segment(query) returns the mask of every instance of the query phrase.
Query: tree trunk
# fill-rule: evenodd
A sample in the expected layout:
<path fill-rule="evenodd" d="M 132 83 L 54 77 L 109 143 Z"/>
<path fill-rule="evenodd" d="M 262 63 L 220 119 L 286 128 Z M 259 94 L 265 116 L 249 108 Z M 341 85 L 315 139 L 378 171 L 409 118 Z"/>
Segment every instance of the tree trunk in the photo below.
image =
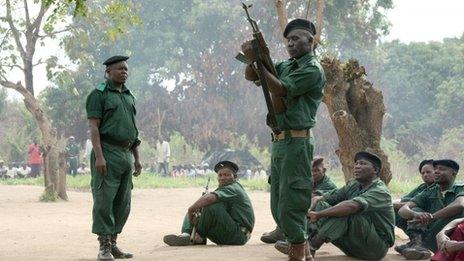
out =
<path fill-rule="evenodd" d="M 327 82 L 324 92 L 324 102 L 327 106 L 332 121 L 336 130 L 339 140 L 339 148 L 335 151 L 341 162 L 346 182 L 353 178 L 354 160 L 354 155 L 360 151 L 367 151 L 378 155 L 382 161 L 382 169 L 379 177 L 387 184 L 390 182 L 392 175 L 388 158 L 380 147 L 383 118 L 385 111 L 382 92 L 376 88 L 364 78 L 365 72 L 364 67 L 360 66 L 356 60 L 352 59 L 344 64 L 334 58 L 324 58 L 321 62 L 327 78 Z"/>
<path fill-rule="evenodd" d="M 275 0 L 275 5 L 277 10 L 279 26 L 280 26 L 281 32 L 283 32 L 288 22 L 287 11 L 286 12 L 285 0 Z M 283 41 L 285 46 L 286 46 L 287 42 L 287 39 L 282 36 Z"/>

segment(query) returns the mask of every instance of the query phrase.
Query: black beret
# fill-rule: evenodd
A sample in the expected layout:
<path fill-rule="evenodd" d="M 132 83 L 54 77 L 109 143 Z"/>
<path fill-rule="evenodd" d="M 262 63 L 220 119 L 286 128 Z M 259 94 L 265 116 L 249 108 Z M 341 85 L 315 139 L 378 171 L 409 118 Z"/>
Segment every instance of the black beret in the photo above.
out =
<path fill-rule="evenodd" d="M 231 169 L 234 173 L 237 173 L 239 169 L 237 165 L 234 163 L 230 161 L 221 161 L 215 165 L 214 170 L 217 174 L 219 170 L 223 168 L 227 168 Z"/>
<path fill-rule="evenodd" d="M 428 159 L 430 160 L 423 160 L 419 165 L 419 171 L 420 173 L 424 165 L 433 165 L 434 160 L 432 159 Z"/>
<path fill-rule="evenodd" d="M 113 56 L 109 58 L 105 61 L 104 60 L 103 65 L 109 66 L 109 65 L 123 61 L 125 61 L 129 59 L 129 57 L 128 56 L 124 56 L 116 55 L 117 56 Z"/>
<path fill-rule="evenodd" d="M 301 29 L 305 30 L 309 32 L 314 36 L 316 33 L 316 29 L 314 23 L 310 22 L 309 20 L 301 19 L 298 18 L 291 21 L 287 24 L 283 34 L 284 37 L 286 38 L 289 33 L 293 30 L 296 29 Z"/>
<path fill-rule="evenodd" d="M 362 159 L 364 159 L 370 162 L 374 165 L 380 170 L 382 166 L 382 164 L 380 158 L 376 155 L 368 152 L 362 151 L 357 153 L 356 152 L 355 158 L 354 160 L 356 161 Z"/>
<path fill-rule="evenodd" d="M 454 160 L 448 159 L 442 159 L 440 160 L 435 160 L 433 161 L 433 165 L 434 167 L 438 165 L 446 166 L 451 168 L 452 169 L 456 172 L 460 171 L 459 170 L 459 167 L 458 162 L 457 164 Z"/>
<path fill-rule="evenodd" d="M 319 164 L 323 163 L 324 159 L 323 157 L 317 156 L 315 157 L 314 158 L 312 163 L 312 167 L 318 166 Z"/>

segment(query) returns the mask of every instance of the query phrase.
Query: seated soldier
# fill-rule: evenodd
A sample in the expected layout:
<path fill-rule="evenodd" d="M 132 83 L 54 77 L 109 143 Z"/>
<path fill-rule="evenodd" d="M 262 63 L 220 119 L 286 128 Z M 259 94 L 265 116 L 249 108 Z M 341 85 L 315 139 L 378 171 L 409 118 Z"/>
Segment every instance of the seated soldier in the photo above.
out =
<path fill-rule="evenodd" d="M 464 261 L 464 218 L 460 218 L 452 221 L 445 226 L 436 236 L 438 249 L 440 250 L 430 259 L 433 261 Z"/>
<path fill-rule="evenodd" d="M 378 177 L 381 170 L 381 161 L 376 155 L 366 152 L 358 152 L 355 156 L 354 179 L 341 188 L 334 191 L 329 195 L 314 197 L 307 215 L 311 222 L 316 224 L 316 230 L 308 242 L 312 254 L 321 247 L 323 243 L 330 242 L 339 248 L 348 256 L 361 259 L 376 260 L 383 258 L 394 242 L 394 212 L 390 193 L 387 187 Z"/>
<path fill-rule="evenodd" d="M 182 226 L 181 235 L 166 235 L 163 240 L 167 244 L 171 246 L 184 246 L 194 244 L 206 244 L 206 238 L 219 245 L 244 245 L 249 239 L 254 226 L 254 214 L 251 202 L 246 192 L 237 180 L 238 167 L 235 163 L 228 161 L 222 161 L 217 164 L 214 169 L 218 176 L 219 187 L 214 191 L 204 195 L 193 204 L 189 209 Z M 196 227 L 196 232 L 193 236 L 193 243 L 190 240 L 194 224 Z M 202 211 L 198 219 L 195 214 Z"/>
<path fill-rule="evenodd" d="M 423 183 L 401 198 L 400 201 L 392 203 L 394 207 L 395 213 L 395 225 L 402 230 L 410 237 L 410 241 L 406 244 L 400 245 L 394 248 L 397 252 L 401 254 L 403 250 L 409 247 L 414 243 L 411 239 L 410 235 L 408 235 L 407 224 L 407 220 L 398 215 L 398 210 L 414 197 L 423 191 L 430 186 L 434 185 L 434 180 L 435 178 L 434 173 L 433 160 L 423 160 L 419 166 L 419 170 Z"/>
<path fill-rule="evenodd" d="M 426 259 L 430 257 L 428 249 L 434 252 L 437 250 L 436 237 L 437 233 L 448 223 L 454 219 L 462 217 L 464 201 L 464 185 L 460 184 L 455 184 L 455 179 L 459 169 L 459 165 L 455 161 L 446 159 L 447 160 L 438 160 L 433 162 L 435 177 L 435 184 L 418 195 L 414 197 L 399 210 L 399 215 L 408 220 L 408 231 L 414 244 L 402 251 L 402 255 L 407 259 Z M 415 209 L 417 206 L 420 210 Z"/>
<path fill-rule="evenodd" d="M 337 187 L 326 174 L 326 169 L 324 165 L 324 158 L 319 156 L 315 156 L 312 163 L 313 188 L 312 190 L 313 192 L 312 197 L 331 194 L 330 193 L 338 188 Z M 288 255 L 289 250 L 290 250 L 288 242 L 284 240 L 278 240 L 275 244 L 275 248 L 282 253 Z M 308 235 L 311 235 L 315 229 L 315 224 L 310 223 L 308 222 Z"/>

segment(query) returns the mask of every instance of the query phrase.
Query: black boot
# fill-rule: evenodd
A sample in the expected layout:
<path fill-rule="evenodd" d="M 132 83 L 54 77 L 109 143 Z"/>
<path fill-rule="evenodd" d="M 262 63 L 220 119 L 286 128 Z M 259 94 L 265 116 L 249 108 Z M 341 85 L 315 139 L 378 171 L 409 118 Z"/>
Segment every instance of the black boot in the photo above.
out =
<path fill-rule="evenodd" d="M 111 237 L 108 235 L 98 235 L 98 240 L 100 244 L 100 246 L 98 256 L 98 260 L 114 260 L 114 258 L 111 252 Z"/>
<path fill-rule="evenodd" d="M 412 246 L 409 247 L 404 249 L 401 253 L 407 260 L 417 260 L 430 259 L 431 255 L 430 251 L 427 248 L 423 242 L 423 233 L 416 233 L 412 234 L 411 238 Z"/>
<path fill-rule="evenodd" d="M 111 236 L 111 254 L 113 255 L 115 259 L 126 259 L 134 257 L 132 253 L 124 252 L 120 249 L 117 246 L 117 234 L 115 234 Z"/>
<path fill-rule="evenodd" d="M 403 251 L 407 248 L 409 248 L 413 246 L 413 242 L 412 240 L 407 243 L 402 245 L 398 245 L 394 247 L 394 250 L 401 254 L 402 254 Z"/>
<path fill-rule="evenodd" d="M 281 229 L 277 226 L 273 231 L 264 233 L 261 237 L 261 241 L 265 243 L 275 243 L 280 240 L 283 241 L 285 241 L 285 237 Z"/>

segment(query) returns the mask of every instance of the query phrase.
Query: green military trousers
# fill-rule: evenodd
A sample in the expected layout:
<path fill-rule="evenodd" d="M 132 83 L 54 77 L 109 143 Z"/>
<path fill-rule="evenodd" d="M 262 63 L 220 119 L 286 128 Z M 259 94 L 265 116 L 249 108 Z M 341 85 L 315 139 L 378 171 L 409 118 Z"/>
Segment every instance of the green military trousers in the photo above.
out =
<path fill-rule="evenodd" d="M 93 198 L 93 218 L 92 233 L 103 235 L 120 234 L 126 222 L 130 212 L 132 183 L 132 176 L 133 156 L 130 150 L 102 143 L 102 150 L 107 166 L 107 175 L 103 176 L 96 171 L 95 164 L 95 155 L 93 149 L 91 155 L 91 186 Z"/>
<path fill-rule="evenodd" d="M 225 205 L 222 203 L 218 202 L 204 208 L 197 224 L 196 232 L 203 238 L 207 238 L 213 242 L 220 245 L 243 245 L 250 239 L 250 234 L 245 232 L 236 221 L 234 221 L 227 211 Z M 192 233 L 193 225 L 189 221 L 187 214 L 184 219 L 181 232 L 190 234 Z"/>
<path fill-rule="evenodd" d="M 348 256 L 366 260 L 378 260 L 383 258 L 386 254 L 389 248 L 388 243 L 383 238 L 378 235 L 372 222 L 370 222 L 369 218 L 358 213 L 350 216 L 342 217 L 337 217 L 321 218 L 317 223 L 317 233 L 325 237 Z M 331 207 L 331 205 L 325 202 L 319 202 L 316 206 L 316 211 L 318 211 Z"/>
<path fill-rule="evenodd" d="M 271 188 L 271 210 L 274 220 L 283 231 L 287 237 L 287 241 L 292 244 L 298 244 L 304 242 L 307 238 L 307 222 L 306 214 L 311 202 L 312 183 L 311 164 L 313 156 L 313 146 L 311 138 L 291 137 L 287 134 L 285 139 L 273 142 L 271 157 L 271 173 L 269 181 Z"/>
<path fill-rule="evenodd" d="M 403 218 L 399 215 L 398 211 L 395 210 L 395 226 L 403 230 L 406 235 L 411 238 L 412 234 L 411 235 L 411 230 L 409 229 L 408 228 L 407 220 Z M 423 210 L 417 207 L 416 207 L 411 210 L 418 212 L 423 212 Z"/>

